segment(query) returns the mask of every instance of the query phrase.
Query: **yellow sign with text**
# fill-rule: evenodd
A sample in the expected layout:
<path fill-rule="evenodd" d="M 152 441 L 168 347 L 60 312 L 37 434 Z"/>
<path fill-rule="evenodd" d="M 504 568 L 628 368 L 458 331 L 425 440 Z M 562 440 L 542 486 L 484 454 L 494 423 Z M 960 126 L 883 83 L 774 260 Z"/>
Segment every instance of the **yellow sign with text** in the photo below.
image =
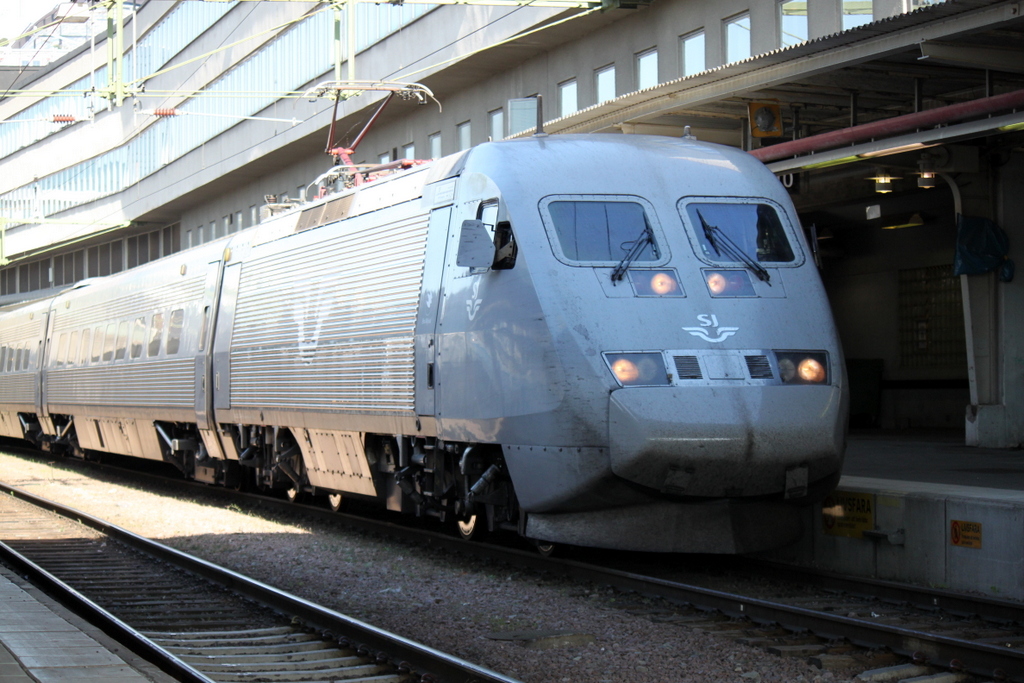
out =
<path fill-rule="evenodd" d="M 982 523 L 959 520 L 952 520 L 950 526 L 950 539 L 951 545 L 961 547 L 981 549 L 982 545 Z"/>
<path fill-rule="evenodd" d="M 875 526 L 874 520 L 875 494 L 840 491 L 835 491 L 824 499 L 822 503 L 822 520 L 824 533 L 829 535 L 863 539 L 865 530 L 873 530 Z"/>

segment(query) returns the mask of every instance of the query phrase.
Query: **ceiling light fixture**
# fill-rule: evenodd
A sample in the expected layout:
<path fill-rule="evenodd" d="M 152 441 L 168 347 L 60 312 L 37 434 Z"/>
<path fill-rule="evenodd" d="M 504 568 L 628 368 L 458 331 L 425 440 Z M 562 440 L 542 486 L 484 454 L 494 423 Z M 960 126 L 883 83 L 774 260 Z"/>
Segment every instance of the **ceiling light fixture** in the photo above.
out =
<path fill-rule="evenodd" d="M 891 175 L 884 171 L 879 171 L 876 175 L 866 179 L 874 181 L 875 185 L 875 192 L 884 194 L 892 192 L 894 187 L 893 181 L 903 179 L 900 177 Z"/>

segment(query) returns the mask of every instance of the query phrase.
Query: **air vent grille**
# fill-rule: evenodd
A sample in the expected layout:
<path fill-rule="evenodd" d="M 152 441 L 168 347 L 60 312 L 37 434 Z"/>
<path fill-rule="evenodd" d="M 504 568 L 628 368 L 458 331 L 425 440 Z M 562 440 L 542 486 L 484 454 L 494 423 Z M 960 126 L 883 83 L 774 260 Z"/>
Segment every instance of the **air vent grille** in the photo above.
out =
<path fill-rule="evenodd" d="M 751 355 L 745 357 L 748 370 L 752 379 L 772 379 L 773 375 L 771 367 L 767 356 L 763 355 Z"/>
<path fill-rule="evenodd" d="M 702 373 L 696 356 L 675 356 L 674 360 L 677 372 L 678 379 L 702 379 Z"/>

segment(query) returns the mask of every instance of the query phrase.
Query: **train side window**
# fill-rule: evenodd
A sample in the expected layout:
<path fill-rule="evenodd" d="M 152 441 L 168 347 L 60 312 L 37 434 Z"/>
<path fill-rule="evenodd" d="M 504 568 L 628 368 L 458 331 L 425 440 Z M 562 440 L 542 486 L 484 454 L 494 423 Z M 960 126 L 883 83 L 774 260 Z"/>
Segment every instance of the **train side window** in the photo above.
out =
<path fill-rule="evenodd" d="M 102 326 L 97 326 L 95 329 L 91 357 L 91 362 L 96 363 L 100 361 L 102 351 L 104 344 L 104 335 Z"/>
<path fill-rule="evenodd" d="M 0 373 L 5 372 L 6 370 L 7 346 L 0 346 Z"/>
<path fill-rule="evenodd" d="M 148 348 L 148 357 L 152 358 L 159 355 L 162 343 L 163 333 L 164 314 L 162 313 L 155 313 L 152 318 L 150 328 L 150 338 Z"/>
<path fill-rule="evenodd" d="M 494 237 L 495 247 L 495 257 L 493 266 L 494 270 L 512 269 L 515 265 L 518 250 L 512 230 L 510 221 L 500 221 L 496 224 Z"/>
<path fill-rule="evenodd" d="M 65 358 L 67 353 L 68 341 L 68 337 L 67 333 L 61 333 L 59 337 L 58 346 L 54 364 L 57 367 L 62 367 L 65 363 Z"/>
<path fill-rule="evenodd" d="M 509 269 L 514 267 L 517 254 L 517 248 L 512 231 L 510 222 L 499 220 L 499 210 L 500 206 L 498 200 L 488 200 L 480 204 L 477 213 L 477 219 L 484 223 L 485 227 L 492 238 L 495 251 L 492 268 L 496 270 Z"/>
<path fill-rule="evenodd" d="M 493 235 L 498 216 L 498 204 L 496 200 L 489 200 L 480 204 L 477 211 L 477 219 L 483 222 L 489 233 Z"/>
<path fill-rule="evenodd" d="M 114 357 L 116 324 L 111 323 L 106 326 L 104 338 L 103 353 L 102 360 L 106 362 L 112 361 Z"/>
<path fill-rule="evenodd" d="M 116 345 L 115 360 L 122 360 L 126 357 L 128 341 L 128 321 L 122 321 L 118 326 L 117 338 Z"/>
<path fill-rule="evenodd" d="M 81 348 L 79 356 L 81 365 L 84 365 L 88 362 L 91 345 L 91 330 L 87 328 L 82 331 L 81 338 Z"/>
<path fill-rule="evenodd" d="M 20 370 L 23 360 L 23 356 L 24 350 L 20 345 L 17 349 L 15 361 L 14 366 L 14 371 Z"/>
<path fill-rule="evenodd" d="M 134 359 L 140 357 L 142 353 L 143 343 L 145 337 L 146 327 L 145 317 L 138 317 L 134 323 L 131 337 L 130 358 Z"/>
<path fill-rule="evenodd" d="M 201 324 L 199 351 L 205 350 L 207 333 L 207 329 L 210 311 L 210 306 L 205 306 L 203 312 L 203 316 Z"/>
<path fill-rule="evenodd" d="M 78 364 L 78 353 L 79 333 L 77 329 L 71 333 L 69 343 L 68 352 L 67 365 L 71 366 Z"/>
<path fill-rule="evenodd" d="M 168 355 L 174 355 L 179 351 L 184 319 L 184 313 L 183 309 L 176 309 L 171 312 L 169 321 L 168 332 L 168 336 L 166 350 Z"/>

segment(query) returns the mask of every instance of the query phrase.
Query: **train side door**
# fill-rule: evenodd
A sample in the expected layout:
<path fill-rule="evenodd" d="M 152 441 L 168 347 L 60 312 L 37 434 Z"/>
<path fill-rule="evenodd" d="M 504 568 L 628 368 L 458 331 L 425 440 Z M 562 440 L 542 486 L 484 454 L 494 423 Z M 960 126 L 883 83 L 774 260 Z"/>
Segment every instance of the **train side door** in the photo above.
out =
<path fill-rule="evenodd" d="M 216 309 L 222 273 L 222 261 L 216 261 L 209 264 L 198 319 L 200 324 L 198 344 L 195 357 L 195 412 L 196 424 L 200 432 L 213 429 L 212 401 L 213 395 L 212 360 L 212 338 L 216 315 Z"/>
<path fill-rule="evenodd" d="M 40 337 L 36 357 L 36 374 L 34 386 L 34 393 L 36 413 L 40 418 L 48 416 L 46 383 L 47 363 L 51 345 L 49 342 L 52 330 L 51 325 L 54 318 L 54 311 L 49 310 L 40 314 L 42 318 L 40 322 Z"/>
<path fill-rule="evenodd" d="M 427 249 L 416 324 L 415 402 L 417 416 L 435 416 L 435 387 L 438 372 L 437 337 L 438 314 L 442 297 L 441 286 L 444 262 L 452 210 L 452 205 L 433 209 L 430 215 L 428 228 Z"/>
<path fill-rule="evenodd" d="M 242 267 L 242 263 L 238 262 L 225 266 L 213 343 L 213 386 L 215 419 L 217 411 L 230 409 L 230 349 Z"/>

